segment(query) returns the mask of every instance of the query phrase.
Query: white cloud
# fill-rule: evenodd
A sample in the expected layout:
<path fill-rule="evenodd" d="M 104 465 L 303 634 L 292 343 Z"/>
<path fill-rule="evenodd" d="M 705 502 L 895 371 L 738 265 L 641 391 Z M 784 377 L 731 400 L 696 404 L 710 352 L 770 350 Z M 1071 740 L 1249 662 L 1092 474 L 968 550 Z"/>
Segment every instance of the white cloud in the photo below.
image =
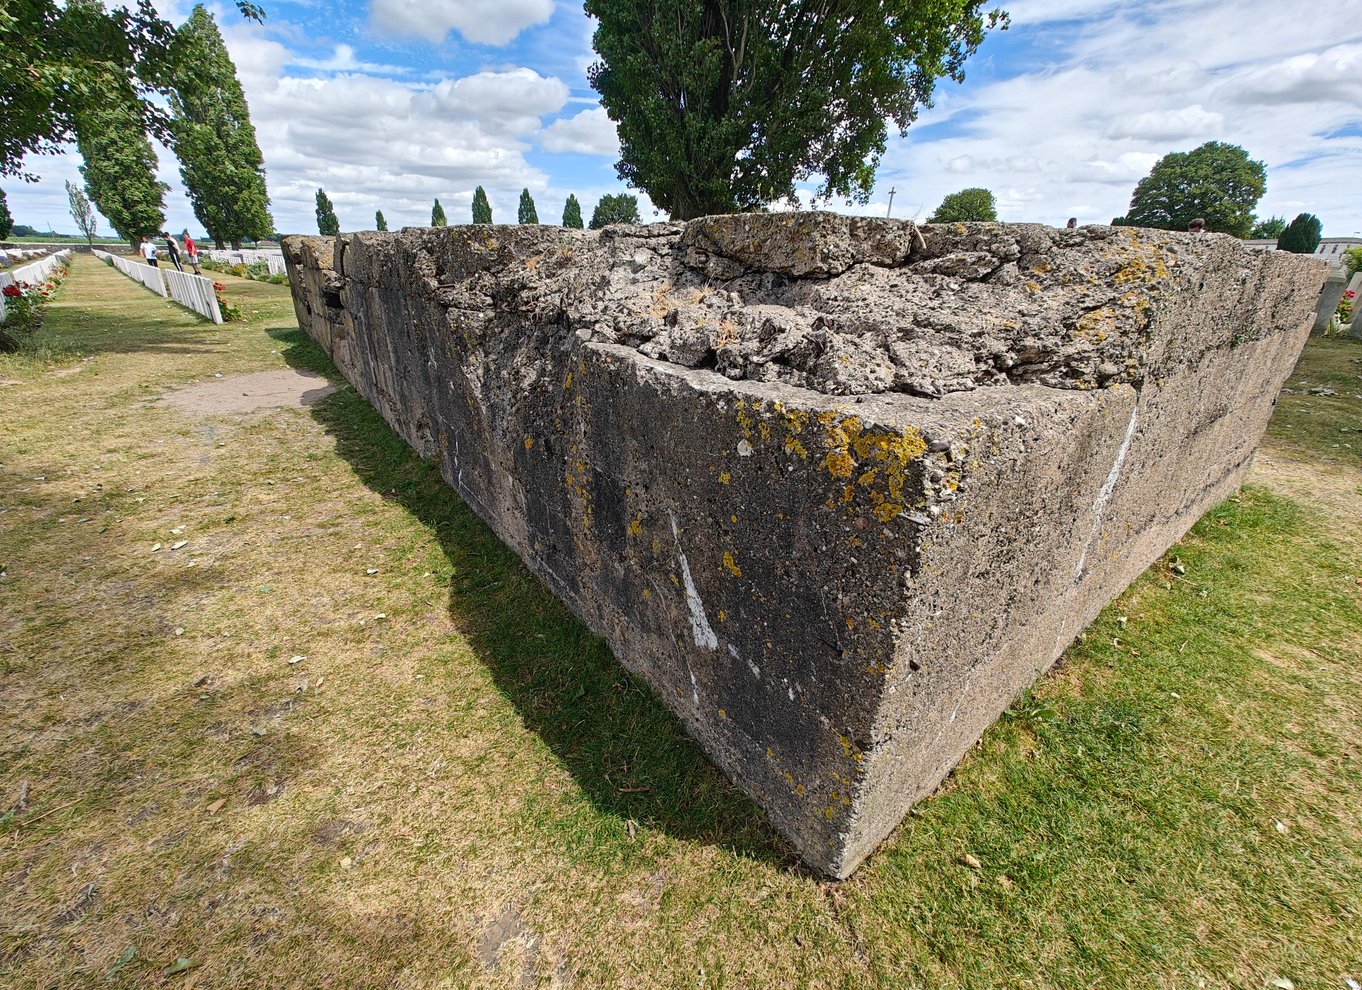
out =
<path fill-rule="evenodd" d="M 441 43 L 451 30 L 457 31 L 469 42 L 501 46 L 507 44 L 526 28 L 547 22 L 553 12 L 553 0 L 372 0 L 371 21 L 378 30 L 394 35 L 419 37 L 436 44 Z"/>
<path fill-rule="evenodd" d="M 541 147 L 550 152 L 571 152 L 607 156 L 618 156 L 619 142 L 615 125 L 602 107 L 597 107 L 579 113 L 572 117 L 557 120 L 544 129 L 539 140 Z"/>
<path fill-rule="evenodd" d="M 1253 31 L 1231 30 L 1220 0 L 1180 0 L 1156 5 L 1132 0 L 1036 0 L 1008 4 L 1015 27 L 996 41 L 997 51 L 1014 44 L 1029 53 L 1028 69 L 981 84 L 976 72 L 964 86 L 941 85 L 936 108 L 926 111 L 904 141 L 890 141 L 875 194 L 879 200 L 892 184 L 900 191 L 894 205 L 922 202 L 929 214 L 947 193 L 975 184 L 994 190 L 1003 220 L 1059 223 L 1076 214 L 1082 222 L 1104 222 L 1126 212 L 1133 188 L 1161 156 L 1215 139 L 1237 144 L 1268 165 L 1268 191 L 1258 207 L 1259 215 L 1317 212 L 1330 236 L 1349 235 L 1362 227 L 1362 202 L 1354 195 L 1362 179 L 1362 19 L 1362 0 L 1339 0 L 1327 21 L 1302 15 L 1297 7 L 1274 0 L 1239 0 L 1233 11 L 1234 24 L 1253 24 Z"/>
<path fill-rule="evenodd" d="M 1322 52 L 1297 55 L 1243 74 L 1218 89 L 1217 93 L 1233 103 L 1247 105 L 1317 104 L 1335 101 L 1356 108 L 1362 104 L 1362 43 L 1336 46 Z"/>
<path fill-rule="evenodd" d="M 1140 112 L 1114 121 L 1106 130 L 1106 136 L 1112 138 L 1134 138 L 1166 142 L 1176 142 L 1192 139 L 1201 142 L 1219 137 L 1224 130 L 1225 117 L 1222 113 L 1206 111 L 1200 104 L 1181 108 Z"/>
<path fill-rule="evenodd" d="M 546 78 L 527 68 L 518 68 L 507 72 L 484 72 L 454 80 L 443 80 L 431 90 L 429 100 L 432 112 L 446 119 L 478 121 L 483 129 L 509 134 L 523 134 L 538 130 L 541 116 L 556 112 L 565 105 L 569 97 L 568 87 L 556 78 Z"/>
<path fill-rule="evenodd" d="M 329 72 L 369 72 L 399 74 L 405 74 L 410 71 L 407 67 L 363 62 L 356 59 L 352 46 L 345 44 L 337 44 L 330 58 L 322 59 L 293 55 L 288 57 L 288 64 Z"/>

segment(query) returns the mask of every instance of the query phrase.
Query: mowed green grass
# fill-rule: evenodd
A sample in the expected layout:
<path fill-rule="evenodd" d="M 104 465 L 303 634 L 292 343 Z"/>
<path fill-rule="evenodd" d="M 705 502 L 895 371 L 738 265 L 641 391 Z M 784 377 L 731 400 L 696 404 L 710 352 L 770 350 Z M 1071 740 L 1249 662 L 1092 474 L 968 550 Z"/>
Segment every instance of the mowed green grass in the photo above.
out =
<path fill-rule="evenodd" d="M 347 386 L 311 409 L 191 420 L 157 398 L 183 383 L 295 365 L 334 374 L 324 356 L 298 332 L 285 288 L 217 275 L 250 322 L 215 328 L 84 257 L 27 352 L 0 360 L 0 633 L 0 986 L 31 987 L 960 987 L 1341 987 L 1362 975 L 1362 482 L 1349 432 L 1362 416 L 1362 345 L 1311 341 L 1250 486 L 1215 510 L 1099 618 L 1056 669 L 994 726 L 939 793 L 923 803 L 850 881 L 836 885 L 808 875 L 755 808 L 709 765 L 672 716 L 586 632 Z M 1314 397 L 1294 383 L 1327 381 L 1338 396 Z M 196 968 L 163 975 L 182 956 Z"/>

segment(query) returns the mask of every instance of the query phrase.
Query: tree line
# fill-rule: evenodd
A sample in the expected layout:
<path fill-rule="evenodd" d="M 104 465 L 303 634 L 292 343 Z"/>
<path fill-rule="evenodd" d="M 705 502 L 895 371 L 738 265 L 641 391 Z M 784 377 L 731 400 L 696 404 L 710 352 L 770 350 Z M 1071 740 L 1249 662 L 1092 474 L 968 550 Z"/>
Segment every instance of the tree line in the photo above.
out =
<path fill-rule="evenodd" d="M 626 193 L 604 195 L 596 205 L 589 225 L 590 229 L 600 229 L 611 224 L 638 224 L 642 222 L 638 209 L 637 197 Z M 340 233 L 340 223 L 332 201 L 323 188 L 318 188 L 316 195 L 315 214 L 319 235 L 334 236 Z M 471 209 L 471 223 L 476 224 L 493 224 L 492 208 L 484 188 L 478 185 L 473 195 Z M 520 195 L 516 220 L 520 224 L 540 224 L 536 204 L 529 190 L 525 187 Z M 580 229 L 584 227 L 580 204 L 574 193 L 568 195 L 563 208 L 561 227 Z M 434 227 L 448 226 L 448 219 L 440 200 L 436 197 L 432 206 L 430 225 Z M 389 227 L 381 209 L 374 216 L 375 230 L 386 231 Z"/>
<path fill-rule="evenodd" d="M 20 175 L 23 155 L 57 151 L 62 143 L 73 140 L 82 156 L 83 189 L 67 185 L 72 213 L 87 238 L 93 238 L 95 221 L 91 204 L 109 220 L 117 234 L 135 247 L 143 237 L 155 237 L 164 228 L 167 185 L 156 179 L 158 162 L 149 137 L 156 136 L 173 149 L 196 218 L 219 247 L 272 234 L 263 160 L 237 74 L 212 15 L 200 4 L 178 28 L 163 22 L 149 5 L 106 10 L 100 0 L 28 0 L 18 24 L 0 16 L 0 103 L 7 107 L 0 129 L 0 174 Z M 263 12 L 251 2 L 236 4 L 246 17 L 259 20 Z M 165 98 L 164 103 L 147 99 L 155 93 Z"/>

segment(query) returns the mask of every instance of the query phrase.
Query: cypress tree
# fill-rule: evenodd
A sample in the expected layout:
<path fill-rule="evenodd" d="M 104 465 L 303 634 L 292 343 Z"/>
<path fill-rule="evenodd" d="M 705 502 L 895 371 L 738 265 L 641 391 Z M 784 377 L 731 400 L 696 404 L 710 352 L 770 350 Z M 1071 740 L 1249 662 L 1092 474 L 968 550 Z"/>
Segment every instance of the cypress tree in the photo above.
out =
<path fill-rule="evenodd" d="M 1287 225 L 1277 241 L 1277 249 L 1300 254 L 1313 254 L 1317 248 L 1322 235 L 1322 225 L 1318 217 L 1306 212 L 1298 215 Z"/>
<path fill-rule="evenodd" d="M 529 191 L 526 187 L 521 193 L 518 210 L 518 223 L 523 224 L 539 224 L 535 203 Z"/>
<path fill-rule="evenodd" d="M 580 205 L 574 194 L 569 194 L 565 203 L 562 219 L 562 225 L 567 228 L 583 229 L 584 225 Z"/>
<path fill-rule="evenodd" d="M 175 152 L 181 163 L 180 173 L 197 218 L 220 249 L 226 242 L 239 249 L 242 239 L 258 240 L 269 236 L 275 227 L 270 214 L 263 159 L 237 72 L 211 14 L 200 3 L 176 35 L 183 66 L 176 72 L 170 97 Z"/>
<path fill-rule="evenodd" d="M 474 224 L 492 224 L 492 213 L 489 201 L 482 186 L 478 186 L 475 191 L 472 203 L 472 220 Z"/>
<path fill-rule="evenodd" d="M 332 203 L 322 188 L 318 188 L 316 195 L 316 207 L 315 212 L 319 233 L 324 236 L 334 236 L 340 233 L 339 222 Z"/>
<path fill-rule="evenodd" d="M 14 225 L 12 216 L 8 208 L 6 195 L 3 190 L 0 190 L 0 239 L 5 239 L 9 237 L 12 231 Z"/>
<path fill-rule="evenodd" d="M 386 220 L 381 210 L 375 212 L 376 231 L 388 231 L 388 226 Z"/>
<path fill-rule="evenodd" d="M 77 121 L 77 146 L 84 160 L 80 169 L 88 196 L 117 232 L 136 251 L 142 237 L 153 237 L 163 229 L 165 213 L 164 198 L 168 186 L 156 179 L 158 160 L 145 131 L 143 107 L 126 77 L 105 77 L 109 85 L 101 100 L 93 100 Z"/>
<path fill-rule="evenodd" d="M 447 226 L 447 218 L 442 206 L 437 197 L 433 205 L 431 217 L 431 226 L 438 227 L 442 227 Z"/>

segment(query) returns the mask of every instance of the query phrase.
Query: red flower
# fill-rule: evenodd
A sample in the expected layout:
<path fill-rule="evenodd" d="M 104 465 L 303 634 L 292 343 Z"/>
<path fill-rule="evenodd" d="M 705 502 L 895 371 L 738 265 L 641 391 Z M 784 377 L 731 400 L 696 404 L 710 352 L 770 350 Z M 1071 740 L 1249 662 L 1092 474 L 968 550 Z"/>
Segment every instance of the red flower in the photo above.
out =
<path fill-rule="evenodd" d="M 1356 296 L 1356 291 L 1350 290 L 1345 292 L 1344 297 L 1345 299 L 1350 300 L 1354 299 Z"/>
<path fill-rule="evenodd" d="M 23 294 L 16 284 L 9 284 L 4 287 L 3 291 L 3 295 L 7 297 L 18 297 Z"/>

